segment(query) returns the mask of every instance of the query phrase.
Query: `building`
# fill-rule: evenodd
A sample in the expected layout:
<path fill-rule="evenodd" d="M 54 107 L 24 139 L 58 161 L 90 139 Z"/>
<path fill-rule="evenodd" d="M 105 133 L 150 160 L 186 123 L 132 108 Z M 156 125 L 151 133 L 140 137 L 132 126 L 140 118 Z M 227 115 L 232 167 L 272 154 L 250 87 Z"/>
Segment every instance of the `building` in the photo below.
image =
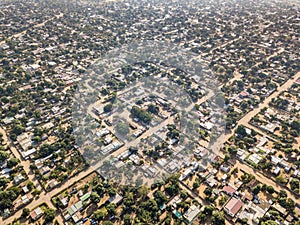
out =
<path fill-rule="evenodd" d="M 188 224 L 192 224 L 193 221 L 197 216 L 200 212 L 200 209 L 194 205 L 191 205 L 189 209 L 184 213 L 183 217 L 187 220 Z"/>
<path fill-rule="evenodd" d="M 229 186 L 224 186 L 222 190 L 222 191 L 228 195 L 232 196 L 236 191 L 236 189 L 228 185 Z"/>
<path fill-rule="evenodd" d="M 35 209 L 30 213 L 30 217 L 35 221 L 39 219 L 43 214 L 43 212 L 41 208 L 39 207 Z"/>
<path fill-rule="evenodd" d="M 231 198 L 229 202 L 225 205 L 224 210 L 226 213 L 232 217 L 235 217 L 236 215 L 241 209 L 243 205 L 242 201 L 239 199 L 232 197 L 234 198 Z"/>
<path fill-rule="evenodd" d="M 123 197 L 117 193 L 115 196 L 113 196 L 108 199 L 109 203 L 116 204 L 114 205 L 119 205 L 123 199 Z"/>

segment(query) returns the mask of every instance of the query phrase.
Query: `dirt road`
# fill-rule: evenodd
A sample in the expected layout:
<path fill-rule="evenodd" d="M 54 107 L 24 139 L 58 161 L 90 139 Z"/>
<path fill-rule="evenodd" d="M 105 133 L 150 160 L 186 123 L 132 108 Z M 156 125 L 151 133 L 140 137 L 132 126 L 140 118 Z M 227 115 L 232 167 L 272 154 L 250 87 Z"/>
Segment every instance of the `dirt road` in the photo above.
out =
<path fill-rule="evenodd" d="M 48 22 L 54 19 L 58 19 L 62 17 L 65 14 L 61 13 L 59 14 L 54 16 L 49 19 L 46 20 L 40 23 L 35 25 L 32 27 L 30 27 L 23 31 L 12 35 L 8 37 L 6 37 L 6 39 L 0 42 L 0 45 L 4 44 L 7 41 L 5 40 L 10 40 L 10 39 L 19 37 L 27 33 L 27 31 L 33 28 L 39 28 L 43 26 Z"/>

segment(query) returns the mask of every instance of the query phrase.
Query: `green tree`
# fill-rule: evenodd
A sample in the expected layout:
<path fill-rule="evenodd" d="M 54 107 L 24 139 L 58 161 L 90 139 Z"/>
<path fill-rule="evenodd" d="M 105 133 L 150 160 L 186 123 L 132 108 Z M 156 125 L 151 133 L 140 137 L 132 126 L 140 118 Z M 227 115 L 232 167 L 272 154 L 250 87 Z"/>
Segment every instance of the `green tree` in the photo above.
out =
<path fill-rule="evenodd" d="M 115 128 L 118 133 L 122 135 L 127 135 L 130 131 L 129 125 L 128 123 L 120 122 L 118 123 L 117 123 Z"/>
<path fill-rule="evenodd" d="M 157 115 L 159 112 L 159 107 L 153 104 L 151 104 L 149 105 L 147 110 L 152 113 Z"/>
<path fill-rule="evenodd" d="M 95 192 L 92 192 L 90 198 L 92 203 L 97 204 L 99 203 L 101 199 L 99 195 Z"/>
<path fill-rule="evenodd" d="M 110 221 L 105 221 L 101 224 L 106 225 L 114 225 L 114 223 Z"/>
<path fill-rule="evenodd" d="M 245 127 L 242 125 L 238 125 L 237 130 L 236 128 L 236 132 L 237 134 L 242 136 L 243 137 L 247 135 L 247 133 Z"/>
<path fill-rule="evenodd" d="M 115 196 L 117 192 L 116 189 L 112 188 L 110 188 L 108 193 L 110 197 L 111 197 Z"/>
<path fill-rule="evenodd" d="M 266 189 L 268 193 L 272 194 L 276 191 L 275 190 L 273 186 L 267 186 L 267 188 Z"/>
<path fill-rule="evenodd" d="M 300 130 L 300 121 L 296 120 L 294 120 L 291 124 L 291 129 L 296 130 L 299 134 Z"/>
<path fill-rule="evenodd" d="M 261 188 L 261 186 L 260 185 L 256 185 L 252 190 L 253 194 L 256 195 L 260 192 Z"/>
<path fill-rule="evenodd" d="M 50 208 L 48 208 L 44 211 L 45 215 L 45 222 L 49 222 L 53 221 L 54 217 L 55 219 L 55 214 L 56 214 L 55 210 Z"/>
<path fill-rule="evenodd" d="M 212 194 L 212 189 L 209 187 L 208 187 L 204 190 L 204 194 L 208 197 L 210 197 Z"/>
<path fill-rule="evenodd" d="M 225 218 L 223 213 L 219 211 L 214 211 L 212 215 L 212 224 L 215 225 L 225 225 Z"/>
<path fill-rule="evenodd" d="M 15 158 L 12 158 L 8 160 L 7 163 L 7 167 L 12 168 L 17 165 L 18 165 L 19 161 L 20 163 L 19 159 Z"/>
<path fill-rule="evenodd" d="M 212 215 L 214 208 L 213 206 L 209 205 L 210 206 L 206 206 L 205 205 L 204 210 L 203 212 L 207 215 L 209 216 Z"/>
<path fill-rule="evenodd" d="M 114 104 L 110 103 L 106 105 L 105 105 L 103 109 L 105 113 L 107 113 L 111 111 L 112 111 L 113 107 L 113 105 Z"/>
<path fill-rule="evenodd" d="M 230 157 L 230 155 L 226 154 L 224 158 L 224 163 L 227 163 L 229 161 Z"/>
<path fill-rule="evenodd" d="M 30 212 L 31 211 L 27 208 L 23 208 L 22 212 L 21 217 L 26 218 L 29 216 Z"/>
<path fill-rule="evenodd" d="M 159 206 L 163 205 L 167 200 L 167 199 L 166 195 L 161 191 L 159 190 L 154 193 L 155 200 Z"/>
<path fill-rule="evenodd" d="M 271 220 L 267 220 L 267 221 L 261 223 L 261 225 L 278 225 L 275 221 Z"/>
<path fill-rule="evenodd" d="M 123 217 L 124 225 L 131 225 L 132 223 L 131 222 L 131 218 L 129 214 L 125 214 Z"/>
<path fill-rule="evenodd" d="M 149 190 L 146 186 L 142 186 L 138 188 L 138 192 L 139 196 L 143 197 L 141 198 L 143 199 L 148 195 L 149 191 Z"/>
<path fill-rule="evenodd" d="M 5 152 L 6 151 L 1 151 L 0 149 L 0 162 L 2 162 L 9 158 L 9 153 Z"/>
<path fill-rule="evenodd" d="M 107 212 L 111 215 L 115 215 L 116 213 L 116 205 L 113 203 L 111 203 L 107 205 L 106 208 Z"/>
<path fill-rule="evenodd" d="M 6 185 L 7 184 L 11 181 L 9 179 L 5 177 L 1 177 L 0 180 L 0 187 L 5 187 Z"/>
<path fill-rule="evenodd" d="M 97 221 L 101 221 L 102 220 L 107 216 L 107 212 L 106 210 L 102 208 L 102 209 L 97 210 L 93 213 L 92 218 Z"/>

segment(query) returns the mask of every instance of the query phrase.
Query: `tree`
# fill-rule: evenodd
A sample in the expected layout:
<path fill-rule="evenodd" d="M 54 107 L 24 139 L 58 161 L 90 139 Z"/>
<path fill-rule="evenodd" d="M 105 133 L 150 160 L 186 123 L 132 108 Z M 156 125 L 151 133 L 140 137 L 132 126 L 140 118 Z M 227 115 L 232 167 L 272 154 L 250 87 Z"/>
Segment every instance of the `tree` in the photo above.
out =
<path fill-rule="evenodd" d="M 97 221 L 103 220 L 107 215 L 107 211 L 106 210 L 102 208 L 102 209 L 97 210 L 93 213 L 92 218 Z"/>
<path fill-rule="evenodd" d="M 150 114 L 146 111 L 145 110 L 138 107 L 137 106 L 133 106 L 131 110 L 131 112 L 132 116 L 137 118 L 141 120 L 146 123 L 149 123 L 150 122 L 152 118 Z"/>
<path fill-rule="evenodd" d="M 141 198 L 144 199 L 146 197 L 149 192 L 149 190 L 146 186 L 142 186 L 138 188 L 138 192 L 139 196 L 143 197 Z"/>
<path fill-rule="evenodd" d="M 226 154 L 224 158 L 224 163 L 227 163 L 229 161 L 230 157 L 230 155 Z"/>
<path fill-rule="evenodd" d="M 151 104 L 149 105 L 147 110 L 152 113 L 157 115 L 159 112 L 159 107 L 153 104 Z"/>
<path fill-rule="evenodd" d="M 260 192 L 261 188 L 261 186 L 260 185 L 256 185 L 252 190 L 253 194 L 256 195 Z"/>
<path fill-rule="evenodd" d="M 273 194 L 275 191 L 274 187 L 272 186 L 267 186 L 267 188 L 266 189 L 269 194 Z"/>
<path fill-rule="evenodd" d="M 116 189 L 112 188 L 110 188 L 108 193 L 110 197 L 111 197 L 115 196 L 117 192 Z"/>
<path fill-rule="evenodd" d="M 155 200 L 159 206 L 163 205 L 167 200 L 167 199 L 166 195 L 161 191 L 159 190 L 154 193 Z"/>
<path fill-rule="evenodd" d="M 122 135 L 127 135 L 130 131 L 129 125 L 128 123 L 120 122 L 118 123 L 117 123 L 115 128 L 118 133 Z"/>
<path fill-rule="evenodd" d="M 261 225 L 278 225 L 275 221 L 271 220 L 267 220 L 267 221 L 261 223 Z"/>
<path fill-rule="evenodd" d="M 213 206 L 209 205 L 204 207 L 204 211 L 203 212 L 207 215 L 209 216 L 212 215 L 214 208 Z"/>
<path fill-rule="evenodd" d="M 44 211 L 45 215 L 45 222 L 51 222 L 55 217 L 55 213 L 56 213 L 54 209 L 48 208 Z"/>
<path fill-rule="evenodd" d="M 296 120 L 294 120 L 291 124 L 291 129 L 296 130 L 299 134 L 300 130 L 300 121 Z"/>
<path fill-rule="evenodd" d="M 114 223 L 110 221 L 105 221 L 101 224 L 106 225 L 114 225 Z"/>
<path fill-rule="evenodd" d="M 297 193 L 299 192 L 299 180 L 294 178 L 290 181 L 291 190 L 292 190 Z"/>
<path fill-rule="evenodd" d="M 212 189 L 209 187 L 208 187 L 204 190 L 204 194 L 208 197 L 210 197 L 212 194 Z"/>
<path fill-rule="evenodd" d="M 110 103 L 106 105 L 105 105 L 103 109 L 105 113 L 111 112 L 113 107 L 113 105 L 114 104 Z"/>
<path fill-rule="evenodd" d="M 219 211 L 214 211 L 212 215 L 212 224 L 215 225 L 225 225 L 225 218 L 223 213 Z"/>
<path fill-rule="evenodd" d="M 30 212 L 31 211 L 27 208 L 24 208 L 22 212 L 22 213 L 21 217 L 26 218 L 29 216 Z"/>
<path fill-rule="evenodd" d="M 129 214 L 125 214 L 123 217 L 124 225 L 131 225 L 131 218 Z"/>
<path fill-rule="evenodd" d="M 0 162 L 2 162 L 9 158 L 9 154 L 8 153 L 4 151 L 0 151 Z"/>
<path fill-rule="evenodd" d="M 107 205 L 106 208 L 107 212 L 111 215 L 115 215 L 116 213 L 116 205 L 113 203 L 111 203 Z"/>
<path fill-rule="evenodd" d="M 100 197 L 96 192 L 92 192 L 90 198 L 92 203 L 96 204 L 100 202 L 101 198 Z"/>
<path fill-rule="evenodd" d="M 228 152 L 233 155 L 236 155 L 238 150 L 237 151 L 237 147 L 235 146 L 229 146 L 228 148 Z"/>
<path fill-rule="evenodd" d="M 0 180 L 0 187 L 5 187 L 6 185 L 7 184 L 11 181 L 9 179 L 5 177 L 1 177 Z"/>
<path fill-rule="evenodd" d="M 292 212 L 295 208 L 295 202 L 290 198 L 289 197 L 286 201 L 286 207 L 287 211 Z"/>
<path fill-rule="evenodd" d="M 247 135 L 247 133 L 245 127 L 242 125 L 238 125 L 237 130 L 236 128 L 236 133 L 241 136 L 243 137 Z"/>
<path fill-rule="evenodd" d="M 193 184 L 193 189 L 197 189 L 200 185 L 199 181 L 195 180 Z"/>
<path fill-rule="evenodd" d="M 283 177 L 280 175 L 276 177 L 276 181 L 282 184 L 283 184 L 287 183 L 287 179 Z"/>
<path fill-rule="evenodd" d="M 207 216 L 203 213 L 200 212 L 198 215 L 198 219 L 200 220 L 201 224 L 205 222 Z"/>
<path fill-rule="evenodd" d="M 20 160 L 16 158 L 12 158 L 8 160 L 7 163 L 7 167 L 12 168 L 17 165 L 18 165 L 19 161 Z"/>
<path fill-rule="evenodd" d="M 23 126 L 19 124 L 15 124 L 12 126 L 11 133 L 17 135 L 18 136 L 19 135 L 25 130 Z"/>

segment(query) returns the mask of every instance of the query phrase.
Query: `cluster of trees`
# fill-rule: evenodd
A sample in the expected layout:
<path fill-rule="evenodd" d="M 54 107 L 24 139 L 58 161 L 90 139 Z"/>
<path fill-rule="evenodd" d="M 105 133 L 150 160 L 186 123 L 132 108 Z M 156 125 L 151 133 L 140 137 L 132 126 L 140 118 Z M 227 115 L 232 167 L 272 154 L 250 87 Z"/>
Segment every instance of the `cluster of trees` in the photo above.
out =
<path fill-rule="evenodd" d="M 299 179 L 293 178 L 295 179 L 291 179 L 290 184 L 291 190 L 292 190 L 297 193 L 299 193 Z"/>
<path fill-rule="evenodd" d="M 257 142 L 257 138 L 255 137 L 256 133 L 254 130 L 251 130 L 250 134 L 249 132 L 248 134 L 246 129 L 243 125 L 239 125 L 236 130 L 235 133 L 238 135 L 234 138 L 235 144 L 235 145 L 239 147 L 239 148 L 246 149 L 244 148 L 248 149 L 252 147 Z"/>
<path fill-rule="evenodd" d="M 152 104 L 151 103 L 148 107 L 147 111 L 156 115 L 159 113 L 159 107 L 156 105 Z"/>
<path fill-rule="evenodd" d="M 279 204 L 283 207 L 287 209 L 287 211 L 291 212 L 293 211 L 295 207 L 295 203 L 292 199 L 288 198 L 287 199 L 287 195 L 286 191 L 282 190 L 278 193 L 278 197 L 277 200 Z"/>
<path fill-rule="evenodd" d="M 126 135 L 130 133 L 130 128 L 128 123 L 124 122 L 118 122 L 115 127 L 116 132 L 117 132 L 122 135 Z"/>
<path fill-rule="evenodd" d="M 180 134 L 180 133 L 176 128 L 176 126 L 172 124 L 173 125 L 169 125 L 167 126 L 168 130 L 167 135 L 168 137 L 174 139 L 172 138 L 178 139 Z"/>
<path fill-rule="evenodd" d="M 13 205 L 13 201 L 17 199 L 21 192 L 21 189 L 18 187 L 12 187 L 4 191 L 0 191 L 0 210 L 2 211 L 7 208 L 11 208 Z"/>
<path fill-rule="evenodd" d="M 133 106 L 131 110 L 131 112 L 132 116 L 139 119 L 143 122 L 145 123 L 149 123 L 151 121 L 152 117 L 148 111 L 147 113 L 147 111 L 136 106 Z"/>

